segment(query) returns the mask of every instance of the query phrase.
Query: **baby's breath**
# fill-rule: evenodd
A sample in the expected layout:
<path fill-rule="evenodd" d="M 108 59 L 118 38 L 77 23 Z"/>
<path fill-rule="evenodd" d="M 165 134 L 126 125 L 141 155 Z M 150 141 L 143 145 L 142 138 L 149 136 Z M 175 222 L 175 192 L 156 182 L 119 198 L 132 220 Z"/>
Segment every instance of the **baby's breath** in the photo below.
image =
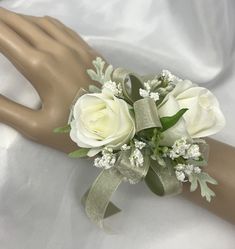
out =
<path fill-rule="evenodd" d="M 161 74 L 160 75 L 161 77 L 165 77 L 163 78 L 169 82 L 179 81 L 180 79 L 176 76 L 172 74 L 169 70 L 162 70 Z"/>
<path fill-rule="evenodd" d="M 114 154 L 112 149 L 107 147 L 105 147 L 102 151 L 102 157 L 99 157 L 95 158 L 94 162 L 94 166 L 99 168 L 108 169 L 114 167 L 114 166 L 116 162 L 116 155 Z"/>
<path fill-rule="evenodd" d="M 115 96 L 121 96 L 122 94 L 122 88 L 120 83 L 117 83 L 113 81 L 109 80 L 110 81 L 105 82 L 103 86 L 103 88 L 109 89 Z"/>
<path fill-rule="evenodd" d="M 184 182 L 188 181 L 189 180 L 186 180 L 186 176 L 187 178 L 190 177 L 193 173 L 197 174 L 200 174 L 202 169 L 197 166 L 190 164 L 177 164 L 175 167 L 175 172 L 176 176 L 179 181 Z"/>
<path fill-rule="evenodd" d="M 157 92 L 151 92 L 147 90 L 140 88 L 139 91 L 140 96 L 144 98 L 148 98 L 147 97 L 151 98 L 155 101 L 159 100 L 159 93 Z"/>
<path fill-rule="evenodd" d="M 144 98 L 150 97 L 149 96 L 149 92 L 147 90 L 140 88 L 139 91 L 140 96 Z"/>
<path fill-rule="evenodd" d="M 135 147 L 141 150 L 142 149 L 146 146 L 146 143 L 143 142 L 136 139 L 135 138 L 134 143 Z"/>
<path fill-rule="evenodd" d="M 121 146 L 121 150 L 124 151 L 131 149 L 131 147 L 126 144 L 125 144 Z"/>
<path fill-rule="evenodd" d="M 179 157 L 183 157 L 185 159 L 189 159 L 198 160 L 201 155 L 200 149 L 198 145 L 197 144 L 193 144 L 187 143 L 187 138 L 185 137 L 183 137 L 175 141 L 172 147 L 172 149 L 167 152 L 169 157 L 173 160 Z"/>

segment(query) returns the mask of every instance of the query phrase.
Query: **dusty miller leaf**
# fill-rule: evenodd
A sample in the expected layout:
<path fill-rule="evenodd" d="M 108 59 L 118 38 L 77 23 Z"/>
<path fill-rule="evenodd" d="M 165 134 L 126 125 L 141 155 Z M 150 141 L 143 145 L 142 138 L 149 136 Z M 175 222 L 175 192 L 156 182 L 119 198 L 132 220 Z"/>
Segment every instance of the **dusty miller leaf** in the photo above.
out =
<path fill-rule="evenodd" d="M 112 65 L 109 65 L 104 71 L 105 61 L 101 59 L 103 58 L 97 57 L 92 63 L 94 66 L 96 71 L 95 71 L 92 69 L 88 69 L 87 72 L 91 79 L 100 83 L 101 84 L 103 84 L 108 81 L 111 80 L 111 75 L 113 71 L 113 69 Z"/>
<path fill-rule="evenodd" d="M 87 72 L 91 79 L 95 81 L 98 81 L 99 83 L 99 78 L 95 71 L 91 69 L 88 69 Z"/>
<path fill-rule="evenodd" d="M 197 174 L 191 174 L 189 177 L 189 181 L 191 184 L 190 191 L 192 192 L 196 190 L 198 186 L 199 183 L 201 191 L 201 196 L 206 198 L 207 201 L 210 202 L 212 197 L 216 196 L 215 195 L 215 193 L 208 187 L 207 183 L 210 183 L 216 185 L 217 183 L 218 182 L 206 173 L 204 172 Z"/>
<path fill-rule="evenodd" d="M 113 71 L 113 67 L 114 66 L 110 65 L 106 68 L 104 75 L 104 81 L 106 82 L 111 80 L 111 75 Z"/>
<path fill-rule="evenodd" d="M 96 93 L 100 93 L 101 91 L 101 89 L 94 85 L 89 85 L 89 92 Z"/>

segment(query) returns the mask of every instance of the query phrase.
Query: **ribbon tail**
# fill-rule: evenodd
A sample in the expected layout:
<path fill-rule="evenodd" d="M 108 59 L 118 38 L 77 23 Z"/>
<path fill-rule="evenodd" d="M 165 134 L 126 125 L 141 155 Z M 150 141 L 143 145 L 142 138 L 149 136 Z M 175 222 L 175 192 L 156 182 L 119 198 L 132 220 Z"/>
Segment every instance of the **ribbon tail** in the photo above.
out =
<path fill-rule="evenodd" d="M 113 168 L 108 170 L 103 170 L 98 176 L 94 182 L 91 187 L 84 195 L 82 199 L 83 205 L 85 206 L 85 210 L 88 217 L 101 228 L 104 228 L 103 222 L 104 218 L 108 217 L 117 213 L 121 211 L 119 208 L 109 201 L 112 195 L 116 190 L 121 183 L 124 177 L 117 171 L 113 171 Z"/>
<path fill-rule="evenodd" d="M 116 205 L 111 202 L 109 202 L 106 210 L 105 211 L 104 218 L 107 218 L 121 211 L 121 209 L 116 206 Z M 86 204 L 86 200 L 88 196 L 88 194 L 90 189 L 89 188 L 83 196 L 81 200 L 83 206 L 85 209 Z"/>

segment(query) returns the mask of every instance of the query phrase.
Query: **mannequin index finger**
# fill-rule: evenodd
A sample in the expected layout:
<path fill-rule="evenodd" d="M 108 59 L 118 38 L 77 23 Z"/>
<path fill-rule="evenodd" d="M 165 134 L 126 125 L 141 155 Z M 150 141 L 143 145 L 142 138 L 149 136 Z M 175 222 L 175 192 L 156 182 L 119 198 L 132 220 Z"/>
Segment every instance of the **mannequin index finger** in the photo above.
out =
<path fill-rule="evenodd" d="M 0 52 L 6 56 L 13 64 L 21 65 L 25 67 L 29 66 L 29 56 L 35 53 L 36 53 L 35 49 L 28 43 L 24 40 L 14 31 L 1 21 L 0 22 Z"/>

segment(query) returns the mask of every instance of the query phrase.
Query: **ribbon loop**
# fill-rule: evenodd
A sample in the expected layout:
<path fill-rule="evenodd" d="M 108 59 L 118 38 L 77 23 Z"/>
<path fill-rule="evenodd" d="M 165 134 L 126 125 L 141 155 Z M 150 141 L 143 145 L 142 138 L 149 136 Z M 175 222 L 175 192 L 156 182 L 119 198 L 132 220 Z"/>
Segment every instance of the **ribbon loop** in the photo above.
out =
<path fill-rule="evenodd" d="M 178 194 L 182 192 L 182 183 L 178 181 L 175 174 L 174 169 L 170 162 L 168 161 L 166 162 L 166 166 L 164 167 L 160 165 L 155 161 L 151 160 L 150 167 L 148 172 L 145 178 L 145 182 L 152 192 L 160 196 L 169 195 L 174 195 Z"/>
<path fill-rule="evenodd" d="M 134 103 L 134 108 L 136 124 L 136 131 L 138 132 L 145 129 L 157 127 L 162 127 L 161 124 L 156 105 L 153 99 L 151 98 L 144 98 L 139 100 Z"/>
<path fill-rule="evenodd" d="M 143 88 L 143 84 L 140 76 L 131 72 L 132 71 L 127 70 L 123 68 L 119 68 L 115 69 L 112 76 L 114 81 L 121 84 L 123 90 L 123 94 L 130 104 L 132 104 L 136 101 L 141 98 L 139 91 L 140 88 Z"/>

